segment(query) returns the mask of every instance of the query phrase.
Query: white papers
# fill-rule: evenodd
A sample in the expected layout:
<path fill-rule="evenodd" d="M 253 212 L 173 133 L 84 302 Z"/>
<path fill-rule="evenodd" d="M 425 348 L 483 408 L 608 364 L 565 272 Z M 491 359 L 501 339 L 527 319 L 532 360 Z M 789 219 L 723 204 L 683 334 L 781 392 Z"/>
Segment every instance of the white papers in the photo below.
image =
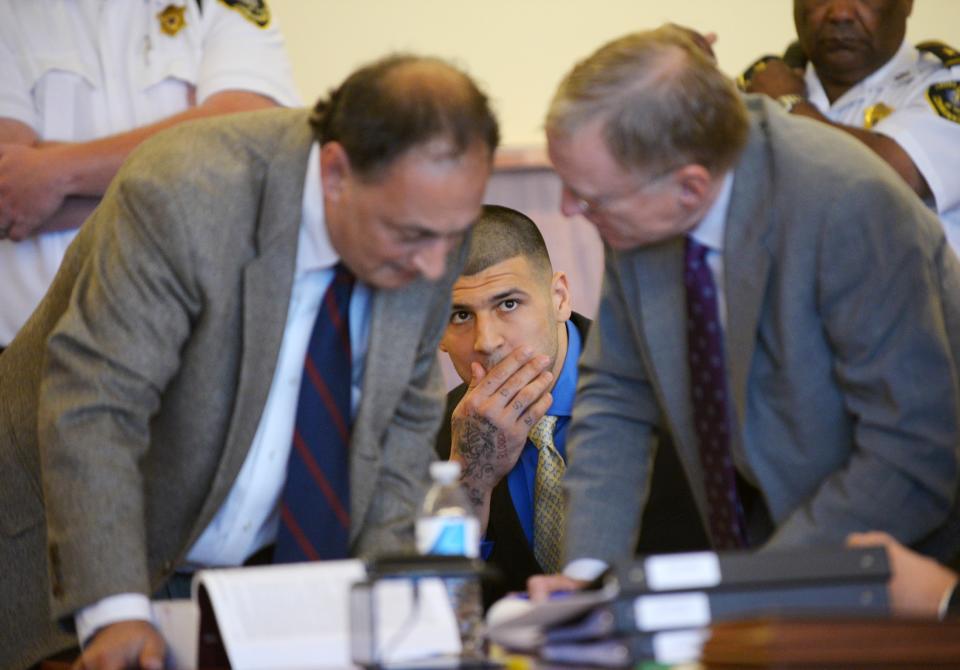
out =
<path fill-rule="evenodd" d="M 154 622 L 167 643 L 167 651 L 174 670 L 197 670 L 198 629 L 199 625 L 199 610 L 196 603 L 189 599 L 178 599 L 176 600 L 160 600 L 152 602 Z"/>
<path fill-rule="evenodd" d="M 352 585 L 365 579 L 363 562 L 353 560 L 201 571 L 194 579 L 194 600 L 200 584 L 206 589 L 214 609 L 222 640 L 234 670 L 324 668 L 351 668 L 349 594 Z M 460 644 L 454 615 L 442 583 L 438 580 L 421 580 L 417 611 L 413 609 L 413 588 L 408 580 L 379 583 L 375 593 L 375 610 L 378 614 L 377 637 L 381 648 L 389 644 L 385 660 L 394 662 L 444 654 L 459 654 Z"/>

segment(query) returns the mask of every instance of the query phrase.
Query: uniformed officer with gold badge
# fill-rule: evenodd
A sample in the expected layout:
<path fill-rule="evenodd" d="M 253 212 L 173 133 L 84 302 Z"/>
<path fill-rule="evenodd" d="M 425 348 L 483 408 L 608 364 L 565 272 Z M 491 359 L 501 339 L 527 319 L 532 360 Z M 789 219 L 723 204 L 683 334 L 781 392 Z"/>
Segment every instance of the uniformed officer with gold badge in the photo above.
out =
<path fill-rule="evenodd" d="M 886 160 L 940 216 L 952 247 L 960 252 L 960 53 L 940 42 L 925 42 L 914 47 L 905 41 L 906 23 L 912 9 L 913 0 L 794 0 L 794 16 L 799 42 L 798 48 L 789 49 L 783 59 L 767 57 L 754 64 L 745 74 L 743 84 L 747 91 L 764 93 L 778 100 L 788 111 L 827 122 L 857 137 Z"/>
<path fill-rule="evenodd" d="M 300 105 L 282 37 L 264 0 L 48 0 L 37 2 L 0 0 L 0 223 L 0 350 L 9 344 L 44 295 L 77 228 L 94 207 L 129 151 L 151 134 L 176 123 L 202 116 L 280 105 Z"/>

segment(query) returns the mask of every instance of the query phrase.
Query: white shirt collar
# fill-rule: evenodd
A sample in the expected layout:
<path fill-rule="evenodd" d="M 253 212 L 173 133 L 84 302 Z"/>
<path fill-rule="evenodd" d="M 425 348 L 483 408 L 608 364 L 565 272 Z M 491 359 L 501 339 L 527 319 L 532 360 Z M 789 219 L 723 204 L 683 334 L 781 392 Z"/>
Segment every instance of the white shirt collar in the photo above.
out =
<path fill-rule="evenodd" d="M 695 241 L 713 251 L 722 252 L 726 220 L 732 193 L 733 177 L 733 172 L 729 171 L 723 178 L 723 182 L 718 196 L 700 223 L 690 234 Z"/>
<path fill-rule="evenodd" d="M 310 271 L 329 268 L 339 262 L 339 255 L 331 244 L 326 226 L 319 157 L 319 144 L 314 143 L 309 153 L 302 199 L 302 216 L 299 234 L 295 272 L 297 276 Z"/>

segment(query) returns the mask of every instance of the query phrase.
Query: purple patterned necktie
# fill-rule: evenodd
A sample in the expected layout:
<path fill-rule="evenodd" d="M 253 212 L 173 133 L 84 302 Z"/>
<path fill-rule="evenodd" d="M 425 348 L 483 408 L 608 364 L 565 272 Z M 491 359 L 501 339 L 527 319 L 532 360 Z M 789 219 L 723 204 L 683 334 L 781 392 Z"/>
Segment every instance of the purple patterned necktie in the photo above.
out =
<path fill-rule="evenodd" d="M 334 267 L 335 275 L 323 298 L 307 348 L 294 428 L 293 444 L 289 458 L 287 476 L 281 497 L 280 514 L 281 519 L 273 562 L 280 563 L 347 558 L 350 525 L 349 462 L 351 375 L 351 353 L 348 313 L 354 277 L 341 263 Z"/>
<path fill-rule="evenodd" d="M 707 248 L 687 236 L 685 248 L 684 282 L 686 290 L 688 355 L 694 426 L 698 441 L 706 494 L 709 507 L 710 534 L 715 548 L 723 550 L 741 548 L 747 545 L 742 507 L 737 491 L 735 473 L 730 450 L 730 427 L 723 348 L 723 333 L 719 316 L 716 290 L 711 271 L 706 262 Z"/>

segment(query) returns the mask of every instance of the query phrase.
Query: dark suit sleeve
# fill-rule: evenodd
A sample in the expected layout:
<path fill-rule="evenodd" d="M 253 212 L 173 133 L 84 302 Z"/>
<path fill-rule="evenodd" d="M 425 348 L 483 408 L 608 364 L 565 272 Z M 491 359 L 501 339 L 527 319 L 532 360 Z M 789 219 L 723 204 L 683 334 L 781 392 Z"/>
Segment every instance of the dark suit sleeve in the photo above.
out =
<path fill-rule="evenodd" d="M 435 450 L 438 457 L 442 460 L 449 460 L 451 449 L 452 434 L 451 427 L 451 419 L 452 413 L 465 394 L 468 385 L 464 383 L 450 391 L 446 397 L 446 404 L 443 417 L 437 437 L 435 445 Z"/>
<path fill-rule="evenodd" d="M 960 617 L 960 584 L 956 584 L 954 587 L 947 606 L 946 615 L 952 617 Z"/>

